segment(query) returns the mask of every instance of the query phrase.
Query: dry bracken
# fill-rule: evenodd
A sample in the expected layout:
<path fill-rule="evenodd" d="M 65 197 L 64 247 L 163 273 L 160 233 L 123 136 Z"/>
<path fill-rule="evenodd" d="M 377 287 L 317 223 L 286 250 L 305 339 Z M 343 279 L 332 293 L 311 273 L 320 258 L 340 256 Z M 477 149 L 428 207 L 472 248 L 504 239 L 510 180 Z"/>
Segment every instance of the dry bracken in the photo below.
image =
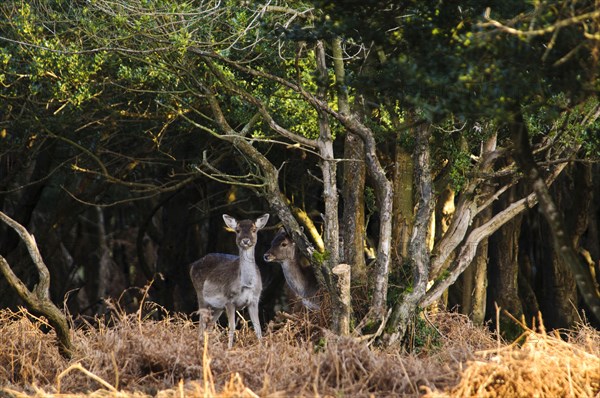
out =
<path fill-rule="evenodd" d="M 0 396 L 77 397 L 306 397 L 321 396 L 384 397 L 405 396 L 450 397 L 553 396 L 594 397 L 600 395 L 600 332 L 588 326 L 583 326 L 563 337 L 537 330 L 526 329 L 522 339 L 512 344 L 504 343 L 487 330 L 472 325 L 465 316 L 446 313 L 429 314 L 428 319 L 437 336 L 436 342 L 410 354 L 403 347 L 376 348 L 358 338 L 336 336 L 310 321 L 310 317 L 299 315 L 282 316 L 268 326 L 264 337 L 260 342 L 246 323 L 237 332 L 237 343 L 232 350 L 227 350 L 227 336 L 219 327 L 206 334 L 203 342 L 198 340 L 198 325 L 185 316 L 163 314 L 160 320 L 142 316 L 151 310 L 147 307 L 135 314 L 125 314 L 115 310 L 109 322 L 97 319 L 92 323 L 85 323 L 72 331 L 76 352 L 71 360 L 63 359 L 56 347 L 56 337 L 42 319 L 34 317 L 26 311 L 0 310 Z"/>

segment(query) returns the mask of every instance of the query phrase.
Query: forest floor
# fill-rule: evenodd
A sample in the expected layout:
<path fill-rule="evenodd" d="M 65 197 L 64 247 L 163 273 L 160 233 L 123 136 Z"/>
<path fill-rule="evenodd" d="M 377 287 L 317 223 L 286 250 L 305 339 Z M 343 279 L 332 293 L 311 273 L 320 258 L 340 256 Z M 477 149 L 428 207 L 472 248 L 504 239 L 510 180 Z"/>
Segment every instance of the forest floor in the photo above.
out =
<path fill-rule="evenodd" d="M 186 316 L 172 315 L 156 320 L 138 313 L 129 315 L 116 311 L 110 322 L 95 320 L 74 327 L 72 336 L 76 349 L 72 359 L 66 360 L 57 352 L 55 334 L 48 331 L 44 321 L 24 311 L 0 310 L 0 397 L 347 397 L 600 397 L 600 331 L 585 325 L 559 335 L 523 326 L 522 337 L 511 343 L 504 342 L 486 328 L 476 327 L 464 316 L 448 313 L 430 314 L 420 321 L 421 330 L 412 334 L 412 348 L 409 353 L 404 347 L 377 348 L 369 339 L 335 336 L 311 322 L 306 315 L 281 315 L 267 327 L 260 343 L 246 324 L 237 334 L 234 349 L 226 350 L 226 331 L 216 328 L 200 342 L 197 325 Z"/>

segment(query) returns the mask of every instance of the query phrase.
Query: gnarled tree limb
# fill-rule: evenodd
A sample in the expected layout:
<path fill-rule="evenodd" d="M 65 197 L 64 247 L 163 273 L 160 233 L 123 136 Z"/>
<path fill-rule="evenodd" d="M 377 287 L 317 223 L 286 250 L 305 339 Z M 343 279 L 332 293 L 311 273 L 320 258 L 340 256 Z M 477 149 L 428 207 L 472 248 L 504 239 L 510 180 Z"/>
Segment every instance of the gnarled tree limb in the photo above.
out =
<path fill-rule="evenodd" d="M 70 358 L 73 351 L 73 347 L 70 336 L 68 324 L 64 313 L 51 301 L 49 289 L 50 283 L 50 274 L 47 267 L 43 261 L 34 237 L 20 224 L 0 211 L 0 219 L 14 230 L 19 236 L 26 246 L 30 256 L 38 270 L 39 278 L 39 282 L 31 292 L 27 287 L 14 273 L 6 259 L 0 255 L 0 270 L 9 283 L 32 311 L 40 314 L 46 317 L 51 325 L 55 330 L 58 339 L 60 352 L 65 357 Z"/>

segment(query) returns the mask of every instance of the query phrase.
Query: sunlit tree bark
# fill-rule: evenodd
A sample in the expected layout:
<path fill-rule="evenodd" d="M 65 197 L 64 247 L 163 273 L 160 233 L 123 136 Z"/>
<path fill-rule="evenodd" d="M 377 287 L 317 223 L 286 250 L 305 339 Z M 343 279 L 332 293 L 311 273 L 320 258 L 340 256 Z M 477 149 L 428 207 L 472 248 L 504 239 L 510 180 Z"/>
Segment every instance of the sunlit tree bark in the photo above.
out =
<path fill-rule="evenodd" d="M 0 256 L 0 270 L 12 287 L 32 311 L 47 317 L 50 324 L 55 330 L 58 338 L 60 351 L 63 356 L 70 358 L 74 349 L 66 316 L 52 301 L 50 295 L 50 274 L 41 256 L 34 237 L 20 224 L 0 211 L 0 219 L 14 230 L 19 236 L 21 240 L 26 246 L 29 254 L 38 271 L 39 281 L 37 285 L 31 290 L 17 277 L 4 257 Z"/>

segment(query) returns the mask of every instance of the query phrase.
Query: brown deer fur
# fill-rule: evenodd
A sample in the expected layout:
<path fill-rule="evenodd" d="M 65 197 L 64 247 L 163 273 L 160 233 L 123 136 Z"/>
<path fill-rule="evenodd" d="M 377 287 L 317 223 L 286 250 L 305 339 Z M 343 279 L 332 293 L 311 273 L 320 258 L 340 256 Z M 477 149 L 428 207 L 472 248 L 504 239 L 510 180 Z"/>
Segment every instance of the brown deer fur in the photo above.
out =
<path fill-rule="evenodd" d="M 270 249 L 264 255 L 264 260 L 268 262 L 277 262 L 281 263 L 285 278 L 287 283 L 293 292 L 301 298 L 304 306 L 312 310 L 317 310 L 320 308 L 318 295 L 319 285 L 313 270 L 302 255 L 294 242 L 282 227 L 272 241 Z"/>
<path fill-rule="evenodd" d="M 235 325 L 235 311 L 247 307 L 257 337 L 261 339 L 261 328 L 258 316 L 258 305 L 262 289 L 261 276 L 255 260 L 255 247 L 257 240 L 257 232 L 265 226 L 269 218 L 269 214 L 265 214 L 255 220 L 245 220 L 239 221 L 224 213 L 223 218 L 227 226 L 234 230 L 236 234 L 236 243 L 239 249 L 239 255 L 216 253 L 209 254 L 191 264 L 190 274 L 198 299 L 200 319 L 200 333 L 203 334 L 206 324 L 206 317 L 213 310 L 212 323 L 216 322 L 225 309 L 227 315 L 229 331 L 228 347 L 231 348 L 233 344 Z"/>

